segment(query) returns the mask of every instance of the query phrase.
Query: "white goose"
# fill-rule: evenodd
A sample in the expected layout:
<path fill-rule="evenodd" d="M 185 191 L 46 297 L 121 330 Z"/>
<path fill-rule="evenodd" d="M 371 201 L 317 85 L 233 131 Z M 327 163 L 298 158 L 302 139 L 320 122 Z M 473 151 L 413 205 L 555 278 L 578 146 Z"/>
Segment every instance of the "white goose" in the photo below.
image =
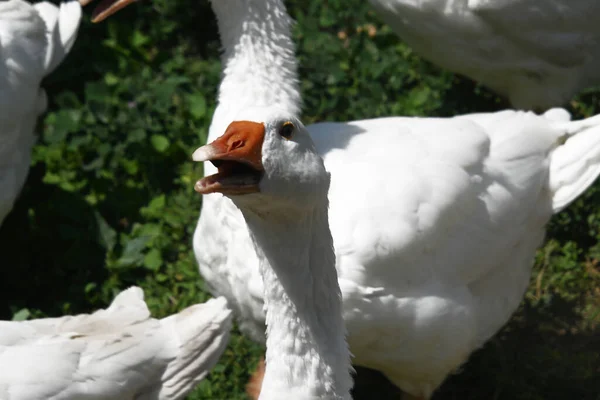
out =
<path fill-rule="evenodd" d="M 308 133 L 301 123 L 287 112 L 274 109 L 250 109 L 237 116 L 239 120 L 230 124 L 223 136 L 196 151 L 193 156 L 195 161 L 209 161 L 218 166 L 218 173 L 198 181 L 195 188 L 200 194 L 221 193 L 229 197 L 242 213 L 257 251 L 261 254 L 260 275 L 264 283 L 265 293 L 267 350 L 265 375 L 260 400 L 300 399 L 349 399 L 352 386 L 350 356 L 345 338 L 341 296 L 337 278 L 332 236 L 328 226 L 328 193 L 330 177 Z"/>
<path fill-rule="evenodd" d="M 548 219 L 584 191 L 600 172 L 600 119 L 569 123 L 566 111 L 554 110 L 543 117 L 514 111 L 469 115 L 451 119 L 417 118 L 390 118 L 339 124 L 318 124 L 307 127 L 332 176 L 329 219 L 337 257 L 337 269 L 344 302 L 344 316 L 349 332 L 349 344 L 357 364 L 381 370 L 397 385 L 414 396 L 428 398 L 442 381 L 503 325 L 518 306 L 528 283 L 534 252 L 542 240 Z M 213 141 L 240 110 L 248 106 L 276 104 L 292 115 L 298 113 L 299 97 L 294 49 L 289 30 L 291 21 L 281 1 L 223 0 L 213 2 L 224 48 L 223 75 L 217 107 L 208 137 Z M 216 294 L 226 296 L 239 317 L 241 329 L 264 341 L 263 287 L 259 271 L 261 256 L 257 256 L 240 212 L 226 197 L 206 196 L 193 244 L 201 272 Z M 216 172 L 213 165 L 204 164 L 207 175 Z"/>
<path fill-rule="evenodd" d="M 510 111 L 445 118 L 386 118 L 345 123 L 323 123 L 307 127 L 331 177 L 329 222 L 334 241 L 337 268 L 349 343 L 356 364 L 380 370 L 397 385 L 415 397 L 429 398 L 446 376 L 505 324 L 520 302 L 527 286 L 536 248 L 542 242 L 547 221 L 589 187 L 600 172 L 600 117 L 570 123 L 567 111 L 555 109 L 540 117 L 530 113 Z M 281 0 L 215 0 L 211 3 L 218 20 L 223 48 L 223 78 L 219 91 L 218 104 L 209 132 L 209 141 L 214 141 L 241 110 L 257 105 L 276 105 L 292 116 L 298 113 L 300 100 L 293 43 L 290 36 L 291 21 Z M 264 343 L 263 285 L 259 267 L 265 256 L 257 254 L 242 215 L 228 197 L 206 196 L 194 238 L 194 249 L 202 274 L 215 295 L 224 295 L 238 316 L 241 330 Z M 212 164 L 205 163 L 206 175 L 218 172 Z"/>
<path fill-rule="evenodd" d="M 46 93 L 40 86 L 42 79 L 49 74 L 63 61 L 75 42 L 82 14 L 80 1 L 63 1 L 59 7 L 49 2 L 41 2 L 34 5 L 22 0 L 0 1 L 0 226 L 11 209 L 22 188 L 28 174 L 31 158 L 31 150 L 36 140 L 34 130 L 38 117 L 45 112 L 47 105 Z M 102 16 L 106 5 L 101 4 L 94 13 Z M 121 8 L 121 1 L 117 1 L 111 9 Z M 94 0 L 81 0 L 82 5 Z"/>
<path fill-rule="evenodd" d="M 0 321 L 0 398 L 8 400 L 71 399 L 119 400 L 138 399 L 181 399 L 201 380 L 216 363 L 227 345 L 232 322 L 231 313 L 224 298 L 212 299 L 205 303 L 192 306 L 176 314 L 160 320 L 151 318 L 140 288 L 133 287 L 119 293 L 108 308 L 91 314 L 17 322 Z"/>
<path fill-rule="evenodd" d="M 581 90 L 600 83 L 600 24 L 595 23 L 600 16 L 600 2 L 592 0 L 463 0 L 369 0 L 384 21 L 410 46 L 423 57 L 442 67 L 480 82 L 506 97 L 516 108 L 545 110 L 551 107 L 563 105 Z"/>

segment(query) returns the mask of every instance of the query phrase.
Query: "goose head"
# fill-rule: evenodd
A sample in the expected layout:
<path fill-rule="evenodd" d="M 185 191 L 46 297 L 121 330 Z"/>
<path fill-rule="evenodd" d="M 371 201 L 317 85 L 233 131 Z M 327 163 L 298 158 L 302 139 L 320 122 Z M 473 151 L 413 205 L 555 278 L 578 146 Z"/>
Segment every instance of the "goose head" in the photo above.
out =
<path fill-rule="evenodd" d="M 220 193 L 230 198 L 238 205 L 252 203 L 259 204 L 269 203 L 270 208 L 276 203 L 289 207 L 310 207 L 325 199 L 329 188 L 330 178 L 309 134 L 305 127 L 297 118 L 285 111 L 271 107 L 256 107 L 244 110 L 228 127 L 223 135 L 211 143 L 197 149 L 193 154 L 192 159 L 197 162 L 208 161 L 218 168 L 218 173 L 199 179 L 194 189 L 201 194 Z"/>

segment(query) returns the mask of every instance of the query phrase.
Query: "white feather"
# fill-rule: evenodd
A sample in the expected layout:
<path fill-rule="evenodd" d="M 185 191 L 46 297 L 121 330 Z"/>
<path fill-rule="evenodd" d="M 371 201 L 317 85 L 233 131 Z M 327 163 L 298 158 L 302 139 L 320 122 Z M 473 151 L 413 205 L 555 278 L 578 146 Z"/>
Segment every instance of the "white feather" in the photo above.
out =
<path fill-rule="evenodd" d="M 0 224 L 11 209 L 27 177 L 31 156 L 31 150 L 35 142 L 34 130 L 38 116 L 45 112 L 47 105 L 46 93 L 40 87 L 41 80 L 61 62 L 72 46 L 76 37 L 81 15 L 81 9 L 78 1 L 71 1 L 61 4 L 60 8 L 47 2 L 39 3 L 34 6 L 23 0 L 9 0 L 0 2 Z"/>
<path fill-rule="evenodd" d="M 331 175 L 329 223 L 333 235 L 337 268 L 350 347 L 355 363 L 383 371 L 394 383 L 415 396 L 429 397 L 442 381 L 506 323 L 519 304 L 527 287 L 536 249 L 543 240 L 546 225 L 553 213 L 580 195 L 600 172 L 598 166 L 600 131 L 599 117 L 570 123 L 567 111 L 555 109 L 543 116 L 515 111 L 468 115 L 452 118 L 386 118 L 345 123 L 322 123 L 307 127 Z M 208 141 L 216 139 L 242 110 L 255 105 L 276 106 L 296 115 L 299 105 L 295 63 L 285 7 L 281 1 L 223 0 L 213 2 L 225 51 L 223 79 Z M 242 216 L 229 199 L 216 195 L 204 196 L 203 207 L 194 237 L 194 248 L 201 272 L 215 294 L 226 296 L 238 317 L 240 329 L 257 340 L 264 341 L 263 285 L 259 271 L 261 258 L 257 256 Z M 205 163 L 205 174 L 216 172 L 213 164 Z"/>
<path fill-rule="evenodd" d="M 140 288 L 132 287 L 119 294 L 108 308 L 91 314 L 17 322 L 0 321 L 0 398 L 7 400 L 72 399 L 179 399 L 192 389 L 207 373 L 217 361 L 227 344 L 231 327 L 231 313 L 224 298 L 213 299 L 203 304 L 195 305 L 167 318 L 160 320 L 151 318 Z"/>
<path fill-rule="evenodd" d="M 544 110 L 551 107 L 563 105 L 582 89 L 600 83 L 600 54 L 597 50 L 597 44 L 600 40 L 600 25 L 595 22 L 600 15 L 600 3 L 592 0 L 369 0 L 384 21 L 410 46 L 422 56 L 440 66 L 480 82 L 508 98 L 514 106 L 519 108 Z"/>

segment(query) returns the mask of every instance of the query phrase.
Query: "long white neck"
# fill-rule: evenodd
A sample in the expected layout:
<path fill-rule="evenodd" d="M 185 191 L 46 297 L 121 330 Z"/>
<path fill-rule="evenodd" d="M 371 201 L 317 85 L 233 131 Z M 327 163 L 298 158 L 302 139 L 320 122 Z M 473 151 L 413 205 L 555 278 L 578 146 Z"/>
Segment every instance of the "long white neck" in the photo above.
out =
<path fill-rule="evenodd" d="M 313 208 L 275 211 L 270 205 L 264 212 L 241 208 L 256 246 L 261 261 L 260 270 L 265 288 L 266 330 L 267 339 L 266 368 L 260 400 L 283 399 L 349 399 L 352 385 L 350 355 L 345 337 L 346 332 L 342 315 L 342 299 L 337 277 L 332 237 L 328 224 L 327 204 Z"/>
<path fill-rule="evenodd" d="M 223 73 L 218 95 L 218 103 L 209 132 L 208 141 L 214 140 L 222 134 L 237 112 L 250 106 L 267 106 L 275 104 L 293 114 L 299 114 L 301 100 L 298 84 L 297 65 L 295 54 L 295 49 L 290 30 L 292 21 L 287 12 L 282 0 L 212 0 L 212 7 L 217 17 L 223 52 L 222 61 Z"/>

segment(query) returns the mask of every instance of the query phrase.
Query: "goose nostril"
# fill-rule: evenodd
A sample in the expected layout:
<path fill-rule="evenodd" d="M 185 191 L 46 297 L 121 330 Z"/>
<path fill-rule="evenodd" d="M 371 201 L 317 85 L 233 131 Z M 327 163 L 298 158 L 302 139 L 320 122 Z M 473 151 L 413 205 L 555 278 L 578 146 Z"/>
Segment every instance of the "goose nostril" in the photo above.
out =
<path fill-rule="evenodd" d="M 230 151 L 233 150 L 243 147 L 244 143 L 244 141 L 240 140 L 235 140 L 230 146 Z"/>

